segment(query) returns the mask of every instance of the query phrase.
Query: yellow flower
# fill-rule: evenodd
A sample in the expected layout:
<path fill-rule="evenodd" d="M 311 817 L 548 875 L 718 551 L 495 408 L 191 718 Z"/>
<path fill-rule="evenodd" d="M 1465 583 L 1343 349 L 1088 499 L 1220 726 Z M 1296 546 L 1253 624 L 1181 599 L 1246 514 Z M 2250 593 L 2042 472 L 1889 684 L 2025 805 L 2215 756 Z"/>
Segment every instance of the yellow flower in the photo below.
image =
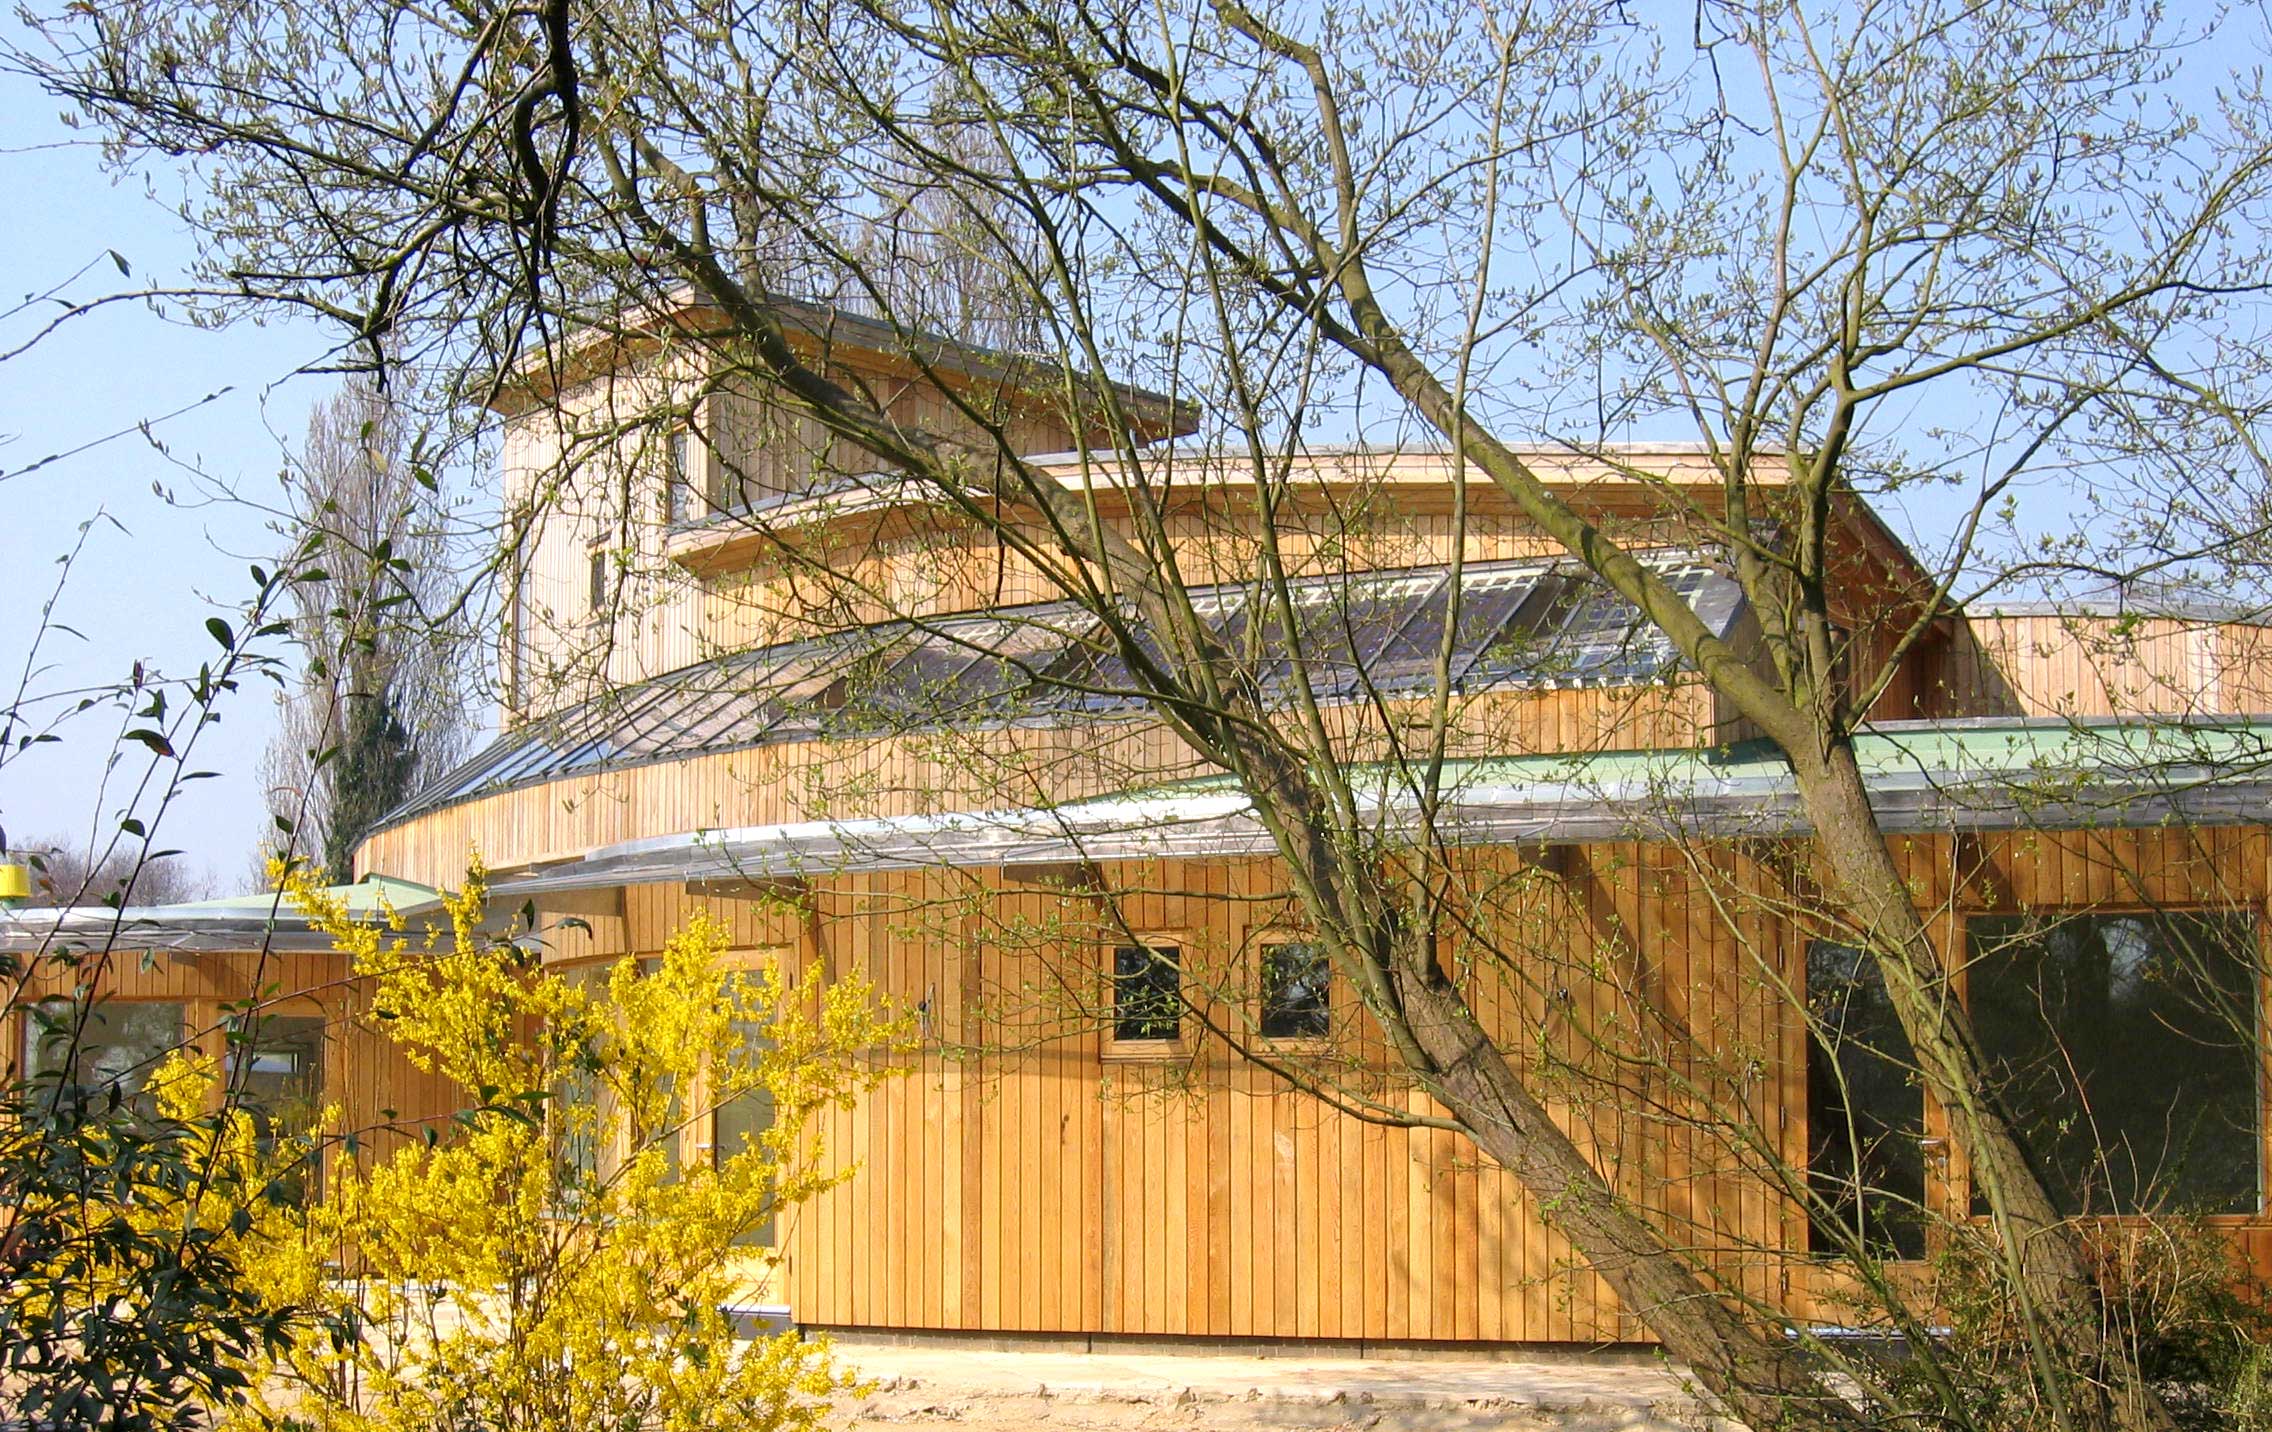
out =
<path fill-rule="evenodd" d="M 359 923 L 305 871 L 278 870 L 287 892 L 370 982 L 376 1022 L 418 1067 L 456 1080 L 471 1104 L 434 1142 L 403 1145 L 363 1166 L 339 1159 L 318 1202 L 265 1231 L 259 1275 L 278 1300 L 316 1299 L 353 1320 L 360 1335 L 335 1342 L 312 1332 L 293 1340 L 240 1428 L 407 1432 L 445 1423 L 544 1432 L 631 1425 L 684 1431 L 817 1428 L 830 1396 L 846 1385 L 822 1346 L 787 1337 L 743 1345 L 723 1310 L 738 1294 L 747 1268 L 740 1242 L 783 1209 L 848 1175 L 825 1167 L 813 1116 L 889 1078 L 888 1057 L 908 1041 L 908 1022 L 886 1017 L 866 982 L 764 968 L 749 977 L 720 970 L 727 931 L 705 915 L 689 920 L 645 970 L 621 960 L 600 995 L 550 972 L 511 936 L 484 933 L 484 883 L 478 862 L 448 906 L 448 937 L 410 933 L 397 915 Z M 702 1164 L 681 1157 L 687 1124 L 718 1104 L 756 1090 L 770 1096 L 775 1122 L 760 1138 Z M 223 1133 L 230 1160 L 259 1158 L 249 1123 Z M 741 1031 L 754 1024 L 767 1036 L 752 1047 Z"/>

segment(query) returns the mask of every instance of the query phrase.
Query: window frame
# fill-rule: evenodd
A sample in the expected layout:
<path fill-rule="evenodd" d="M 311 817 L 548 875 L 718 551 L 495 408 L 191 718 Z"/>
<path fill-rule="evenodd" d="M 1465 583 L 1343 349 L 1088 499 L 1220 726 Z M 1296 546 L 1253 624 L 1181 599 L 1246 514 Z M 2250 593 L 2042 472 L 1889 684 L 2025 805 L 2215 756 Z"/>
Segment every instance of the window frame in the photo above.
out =
<path fill-rule="evenodd" d="M 712 476 L 713 456 L 711 445 L 703 439 L 695 418 L 673 424 L 666 435 L 662 492 L 662 514 L 665 528 L 675 531 L 700 526 L 718 515 Z"/>
<path fill-rule="evenodd" d="M 1103 943 L 1102 977 L 1105 1015 L 1100 1043 L 1101 1057 L 1107 1060 L 1134 1061 L 1181 1059 L 1187 1049 L 1190 1011 L 1184 988 L 1192 942 L 1185 931 L 1142 929 L 1113 935 Z M 1120 994 L 1123 987 L 1118 969 L 1119 952 L 1132 948 L 1172 951 L 1176 981 L 1175 1002 L 1175 1033 L 1168 1036 L 1123 1036 L 1120 1032 Z"/>
<path fill-rule="evenodd" d="M 554 1156 L 585 1172 L 597 1184 L 603 1185 L 617 1177 L 630 1151 L 628 1130 L 611 1090 L 595 1078 L 586 1085 L 596 1114 L 595 1126 L 589 1134 L 588 1164 L 565 1147 L 566 1132 L 548 1119 L 547 1137 Z M 588 999 L 603 998 L 617 962 L 634 956 L 613 955 L 545 964 L 544 973 L 582 987 Z M 564 1080 L 547 1090 L 547 1112 L 563 1103 L 561 1092 L 569 1086 Z M 570 1219 L 586 1216 L 574 1209 L 558 1210 Z"/>
<path fill-rule="evenodd" d="M 227 1043 L 230 1019 L 248 1017 L 236 1004 L 209 993 L 175 994 L 111 991 L 91 997 L 107 1008 L 175 1005 L 181 1010 L 180 1034 L 174 1048 L 186 1055 L 213 1059 L 218 1074 L 226 1075 L 231 1052 Z M 323 1101 L 345 1100 L 349 1080 L 342 1023 L 347 1017 L 343 1009 L 333 1007 L 313 991 L 302 990 L 259 1000 L 248 1015 L 254 1019 L 286 1018 L 317 1021 L 321 1064 L 316 1076 Z M 88 997 L 72 991 L 58 990 L 31 997 L 0 1022 L 0 1030 L 10 1041 L 5 1063 L 22 1076 L 30 1074 L 30 1042 L 37 1025 L 31 1006 L 56 1002 L 79 1002 Z M 227 1096 L 225 1082 L 217 1078 L 206 1099 L 205 1112 L 219 1113 Z M 325 1150 L 318 1146 L 319 1165 Z"/>
<path fill-rule="evenodd" d="M 685 1090 L 676 1091 L 681 1120 L 669 1144 L 674 1161 L 670 1177 L 674 1180 L 693 1168 L 715 1169 L 718 1155 L 717 1106 L 713 1103 L 709 1069 L 706 1061 Z M 613 1177 L 632 1153 L 628 1123 L 602 1087 L 598 1105 L 599 1125 L 594 1134 L 596 1175 L 603 1181 Z M 737 973 L 748 973 L 770 960 L 793 963 L 797 952 L 795 945 L 733 947 L 721 952 L 715 972 L 722 979 Z M 603 989 L 618 961 L 631 960 L 635 978 L 645 978 L 661 957 L 657 952 L 609 956 L 561 968 L 570 975 L 596 974 L 598 986 Z M 777 1259 L 782 1252 L 777 1217 L 757 1226 L 772 1225 L 773 1241 L 736 1244 L 746 1254 Z"/>
<path fill-rule="evenodd" d="M 709 1063 L 705 1060 L 684 1103 L 692 1112 L 681 1131 L 681 1168 L 704 1167 L 715 1169 L 720 1155 L 718 1125 L 719 1104 L 714 1100 Z M 733 947 L 721 952 L 716 971 L 721 979 L 737 974 L 748 974 L 770 961 L 781 967 L 792 965 L 797 953 L 794 945 Z M 771 1233 L 770 1240 L 733 1245 L 748 1254 L 777 1257 L 783 1249 L 779 1227 L 781 1210 L 776 1208 L 772 1216 L 755 1227 Z"/>
<path fill-rule="evenodd" d="M 589 544 L 586 549 L 587 567 L 586 579 L 587 619 L 595 625 L 613 621 L 615 614 L 613 610 L 620 585 L 613 548 L 604 542 Z"/>
<path fill-rule="evenodd" d="M 31 1078 L 35 1065 L 35 1040 L 41 1029 L 37 1008 L 49 1005 L 76 1007 L 92 1005 L 108 1010 L 171 1006 L 178 1011 L 177 1036 L 169 1051 L 203 1056 L 212 1026 L 198 1000 L 180 995 L 146 996 L 64 990 L 44 994 L 25 1000 L 15 1013 L 11 1059 L 22 1077 Z M 146 1069 L 132 1099 L 142 1099 L 150 1076 L 163 1060 L 163 1055 Z M 207 1102 L 217 1110 L 222 1091 L 216 1086 Z"/>
<path fill-rule="evenodd" d="M 715 1168 L 717 1155 L 716 1106 L 712 1101 L 709 1070 L 706 1062 L 691 1092 L 690 1105 L 696 1112 L 688 1121 L 683 1132 L 687 1141 L 683 1150 L 691 1162 Z M 793 945 L 731 947 L 721 953 L 716 972 L 722 977 L 751 973 L 770 961 L 787 964 L 795 956 Z"/>

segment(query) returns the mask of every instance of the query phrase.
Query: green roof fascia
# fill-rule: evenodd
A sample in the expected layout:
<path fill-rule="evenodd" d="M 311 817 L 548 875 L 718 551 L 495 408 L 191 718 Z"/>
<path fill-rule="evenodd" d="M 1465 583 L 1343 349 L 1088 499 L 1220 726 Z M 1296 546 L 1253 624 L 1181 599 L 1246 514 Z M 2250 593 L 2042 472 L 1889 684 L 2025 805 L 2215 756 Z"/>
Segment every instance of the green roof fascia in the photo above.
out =
<path fill-rule="evenodd" d="M 1928 772 L 1982 780 L 2237 766 L 2254 774 L 2272 774 L 2272 718 L 2197 721 L 1994 719 L 1896 722 L 1862 728 L 1854 740 L 1856 761 L 1865 779 Z M 1449 784 L 1528 784 L 1534 782 L 1600 781 L 1606 784 L 1636 779 L 1724 781 L 1771 777 L 1789 770 L 1789 763 L 1775 743 L 1761 738 L 1719 747 L 1690 747 L 1475 758 L 1448 762 Z"/>
<path fill-rule="evenodd" d="M 371 875 L 356 883 L 325 887 L 325 893 L 343 902 L 349 914 L 361 920 L 390 910 L 406 914 L 438 903 L 441 894 L 432 887 L 391 877 Z M 267 918 L 272 912 L 280 919 L 298 919 L 300 914 L 288 900 L 282 900 L 273 892 L 257 892 L 153 907 L 141 907 L 137 913 L 153 916 L 174 912 L 238 913 L 253 918 Z"/>

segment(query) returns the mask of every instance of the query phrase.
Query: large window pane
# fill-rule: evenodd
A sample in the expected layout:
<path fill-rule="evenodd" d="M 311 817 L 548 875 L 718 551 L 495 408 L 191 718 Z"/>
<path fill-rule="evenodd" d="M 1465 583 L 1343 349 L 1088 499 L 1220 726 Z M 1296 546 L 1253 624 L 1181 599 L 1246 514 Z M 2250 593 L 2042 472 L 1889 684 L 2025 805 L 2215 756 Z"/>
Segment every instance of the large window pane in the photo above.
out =
<path fill-rule="evenodd" d="M 1810 1223 L 1810 1246 L 1821 1252 L 1845 1250 L 1857 1241 L 1878 1257 L 1923 1257 L 1923 1105 L 1910 1045 L 1888 999 L 1876 959 L 1850 946 L 1819 940 L 1808 947 L 1807 995 L 1810 1019 L 1808 1060 L 1809 1184 L 1818 1202 Z"/>
<path fill-rule="evenodd" d="M 688 1135 L 688 1118 L 675 1076 L 666 1072 L 657 1077 L 657 1090 L 665 1097 L 659 1128 L 644 1130 L 633 1128 L 629 1132 L 634 1142 L 631 1152 L 635 1153 L 648 1144 L 659 1144 L 664 1157 L 664 1172 L 660 1181 L 667 1184 L 677 1181 L 682 1168 L 682 1144 Z M 661 958 L 652 956 L 640 958 L 637 968 L 642 979 L 655 976 L 661 970 Z"/>
<path fill-rule="evenodd" d="M 774 1125 L 775 1106 L 771 1090 L 759 1085 L 719 1104 L 713 1115 L 713 1159 L 721 1161 L 741 1154 Z M 742 1048 L 742 1058 L 753 1064 L 769 1043 L 764 1024 L 753 1020 L 734 1020 L 731 1026 Z M 774 1218 L 770 1215 L 734 1238 L 735 1245 L 770 1247 L 776 1242 Z"/>
<path fill-rule="evenodd" d="M 2250 916 L 2229 913 L 2080 916 L 2048 921 L 2014 917 L 1977 918 L 1969 922 L 1971 1014 L 1999 1087 L 2067 1213 L 2120 1213 L 2161 1209 L 2240 1214 L 2260 1208 L 2256 933 Z"/>
<path fill-rule="evenodd" d="M 548 1130 L 560 1175 L 561 1210 L 572 1215 L 582 1212 L 601 1182 L 613 1172 L 607 1117 L 600 1106 L 602 1090 L 594 1068 L 584 1060 L 572 1058 L 561 1066 L 548 1093 Z M 563 971 L 559 978 L 582 989 L 597 1008 L 605 1002 L 610 968 L 602 963 Z"/>
<path fill-rule="evenodd" d="M 267 1016 L 256 1019 L 251 1028 L 233 1038 L 226 1065 L 229 1086 L 255 1120 L 263 1140 L 309 1133 L 317 1124 L 324 1093 L 323 1019 L 310 1016 Z"/>
<path fill-rule="evenodd" d="M 321 1113 L 324 1091 L 323 1018 L 308 1016 L 265 1016 L 256 1018 L 248 1028 L 233 1032 L 224 1067 L 231 1095 L 254 1120 L 262 1148 L 272 1148 L 277 1138 L 307 1135 L 316 1129 Z M 296 1199 L 305 1195 L 311 1170 L 295 1168 L 282 1175 L 288 1192 Z"/>
<path fill-rule="evenodd" d="M 181 1044 L 184 1033 L 184 1008 L 181 1004 L 106 1001 L 85 1009 L 67 1000 L 48 1000 L 29 1011 L 26 1021 L 26 1067 L 34 1076 L 61 1074 L 67 1088 L 91 1104 L 116 1098 L 147 1119 L 156 1115 L 155 1101 L 145 1087 L 162 1059 Z"/>

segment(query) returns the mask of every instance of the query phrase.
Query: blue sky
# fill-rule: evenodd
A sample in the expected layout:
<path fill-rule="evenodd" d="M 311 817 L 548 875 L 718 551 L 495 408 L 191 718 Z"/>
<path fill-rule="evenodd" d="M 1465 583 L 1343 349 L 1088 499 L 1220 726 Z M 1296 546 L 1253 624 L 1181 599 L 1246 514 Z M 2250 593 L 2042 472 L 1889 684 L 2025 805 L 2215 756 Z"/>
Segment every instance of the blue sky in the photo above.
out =
<path fill-rule="evenodd" d="M 197 329 L 133 305 L 83 318 L 0 368 L 0 604 L 0 690 L 12 691 L 56 573 L 55 560 L 76 542 L 80 524 L 100 511 L 116 523 L 97 525 L 56 615 L 79 635 L 50 634 L 32 689 L 49 693 L 116 683 L 138 662 L 165 675 L 187 676 L 216 651 L 204 623 L 249 596 L 248 563 L 267 560 L 280 543 L 261 508 L 278 494 L 276 472 L 303 429 L 307 411 L 337 380 L 292 375 L 327 352 L 330 336 L 311 325 L 240 323 L 218 331 Z M 123 254 L 138 280 L 161 283 L 178 275 L 192 254 L 189 237 L 163 201 L 183 180 L 165 172 L 113 181 L 91 143 L 59 122 L 56 103 L 15 78 L 0 77 L 0 176 L 17 203 L 0 235 L 0 307 L 86 271 L 71 292 L 85 298 L 122 283 L 106 252 Z M 149 758 L 134 746 L 116 754 L 117 714 L 99 710 L 64 728 L 62 743 L 35 749 L 0 766 L 0 825 L 11 839 L 106 837 Z M 220 775 L 193 785 L 164 819 L 157 843 L 183 849 L 192 870 L 210 870 L 224 888 L 242 885 L 268 820 L 256 767 L 275 722 L 272 690 L 261 686 L 234 695 L 194 764 Z M 1955 495 L 1923 490 L 1887 515 L 1904 536 L 1947 529 Z M 2078 511 L 2065 491 L 2031 493 L 2031 523 L 2054 530 Z M 37 318 L 25 314 L 0 325 L 0 348 L 20 342 Z M 1886 428 L 1919 426 L 1928 414 L 1905 411 Z M 134 425 L 163 417 L 146 439 Z"/>
<path fill-rule="evenodd" d="M 98 523 L 56 613 L 85 638 L 49 634 L 32 690 L 49 692 L 118 681 L 137 660 L 162 673 L 185 676 L 218 650 L 203 623 L 251 594 L 246 568 L 278 545 L 255 505 L 274 498 L 281 458 L 303 429 L 308 408 L 335 380 L 290 375 L 326 347 L 313 326 L 239 324 L 222 331 L 199 330 L 133 305 L 82 318 L 0 368 L 0 492 L 0 684 L 13 693 L 61 556 L 77 540 L 79 523 L 101 510 L 126 530 Z M 83 297 L 117 289 L 123 281 L 103 252 L 115 248 L 145 282 L 177 276 L 193 252 L 184 229 L 142 183 L 104 175 L 95 151 L 57 121 L 57 104 L 13 78 L 0 81 L 0 189 L 16 199 L 0 237 L 1 307 L 62 281 L 91 260 L 101 260 L 71 291 Z M 191 786 L 164 818 L 157 840 L 232 889 L 249 879 L 249 855 L 267 827 L 256 764 L 274 723 L 272 688 L 244 690 L 228 703 L 194 764 L 221 774 Z M 94 827 L 113 825 L 149 758 L 133 747 L 103 785 L 119 723 L 112 712 L 88 712 L 61 730 L 62 742 L 38 747 L 0 767 L 0 822 L 12 842 L 57 835 L 83 844 Z M 165 453 L 135 431 L 23 473 L 21 468 L 187 406 L 192 409 L 152 428 Z M 35 326 L 26 314 L 0 328 L 11 348 Z"/>

